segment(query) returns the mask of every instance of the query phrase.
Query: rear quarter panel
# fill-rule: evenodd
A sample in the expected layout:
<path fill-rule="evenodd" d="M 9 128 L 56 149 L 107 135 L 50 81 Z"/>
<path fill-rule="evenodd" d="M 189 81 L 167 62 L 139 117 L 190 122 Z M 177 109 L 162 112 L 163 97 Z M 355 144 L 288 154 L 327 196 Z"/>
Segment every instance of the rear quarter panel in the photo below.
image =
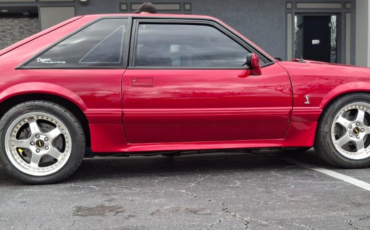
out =
<path fill-rule="evenodd" d="M 9 98 L 18 95 L 34 93 L 53 94 L 67 99 L 76 104 L 85 114 L 89 122 L 91 135 L 92 151 L 101 152 L 115 151 L 118 147 L 126 144 L 122 123 L 121 94 L 121 79 L 125 69 L 17 69 L 18 66 L 64 38 L 74 32 L 101 16 L 85 16 L 59 28 L 27 42 L 9 52 L 5 52 L 0 58 L 0 103 Z M 109 130 L 114 138 L 99 142 L 94 140 L 104 137 L 104 133 L 108 132 Z"/>
<path fill-rule="evenodd" d="M 64 97 L 70 100 L 76 104 L 88 115 L 95 112 L 99 113 L 103 112 L 98 110 L 104 110 L 108 113 L 116 113 L 117 117 L 109 116 L 108 123 L 121 123 L 121 100 L 120 85 L 122 74 L 125 71 L 121 69 L 89 69 L 15 69 L 21 64 L 41 52 L 46 48 L 53 45 L 68 35 L 97 18 L 87 16 L 79 19 L 57 29 L 45 34 L 38 38 L 26 43 L 10 52 L 6 53 L 0 57 L 0 102 L 12 96 L 28 93 L 48 93 Z M 88 121 L 95 122 L 103 122 L 94 116 Z"/>

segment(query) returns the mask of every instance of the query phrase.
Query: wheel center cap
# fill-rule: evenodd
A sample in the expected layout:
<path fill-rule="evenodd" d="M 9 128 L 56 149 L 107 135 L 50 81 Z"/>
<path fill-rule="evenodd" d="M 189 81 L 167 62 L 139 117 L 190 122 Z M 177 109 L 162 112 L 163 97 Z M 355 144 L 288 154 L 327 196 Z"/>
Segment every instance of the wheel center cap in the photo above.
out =
<path fill-rule="evenodd" d="M 38 140 L 35 142 L 37 147 L 41 148 L 44 147 L 44 141 L 40 140 Z"/>
<path fill-rule="evenodd" d="M 353 129 L 353 133 L 357 135 L 358 134 L 360 133 L 360 129 L 361 128 L 357 127 Z"/>

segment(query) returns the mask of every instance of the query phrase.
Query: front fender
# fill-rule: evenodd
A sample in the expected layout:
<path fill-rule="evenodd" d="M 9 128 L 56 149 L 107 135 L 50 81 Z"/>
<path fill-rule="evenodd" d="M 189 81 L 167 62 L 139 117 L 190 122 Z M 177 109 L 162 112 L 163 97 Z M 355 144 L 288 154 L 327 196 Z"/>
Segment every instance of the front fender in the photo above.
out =
<path fill-rule="evenodd" d="M 78 95 L 71 91 L 61 86 L 49 83 L 37 82 L 26 82 L 28 83 L 23 83 L 12 86 L 4 90 L 0 94 L 0 103 L 12 97 L 20 95 L 37 93 L 44 94 L 49 94 L 58 96 L 66 99 L 72 102 L 78 106 L 82 111 L 86 111 L 87 107 L 83 101 Z"/>

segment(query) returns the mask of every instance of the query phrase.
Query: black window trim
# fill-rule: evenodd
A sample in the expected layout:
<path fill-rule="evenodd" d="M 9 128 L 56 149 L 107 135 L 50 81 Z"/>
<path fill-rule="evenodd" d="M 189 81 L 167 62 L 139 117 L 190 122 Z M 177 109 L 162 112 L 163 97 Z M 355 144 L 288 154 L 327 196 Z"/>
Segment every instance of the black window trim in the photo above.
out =
<path fill-rule="evenodd" d="M 128 58 L 129 52 L 127 52 L 130 46 L 130 40 L 132 28 L 132 16 L 107 16 L 105 17 L 101 17 L 92 21 L 78 29 L 60 39 L 48 46 L 43 50 L 25 61 L 15 68 L 16 70 L 19 69 L 127 69 Z M 128 19 L 127 26 L 125 30 L 123 49 L 123 58 L 120 65 L 114 66 L 83 66 L 67 67 L 45 66 L 35 67 L 37 66 L 26 66 L 35 59 L 39 57 L 57 45 L 62 42 L 92 25 L 100 21 L 106 19 Z"/>
<path fill-rule="evenodd" d="M 238 69 L 243 70 L 248 68 L 244 67 L 187 67 L 166 67 L 134 66 L 134 62 L 136 50 L 136 46 L 138 37 L 138 29 L 140 23 L 155 24 L 185 24 L 206 25 L 211 26 L 217 29 L 229 37 L 235 42 L 242 46 L 248 51 L 252 53 L 256 53 L 259 57 L 259 58 L 265 62 L 261 67 L 262 68 L 269 66 L 275 63 L 275 60 L 272 60 L 264 55 L 260 50 L 255 47 L 251 45 L 246 41 L 219 23 L 210 19 L 196 18 L 160 18 L 156 17 L 154 18 L 146 17 L 141 18 L 133 18 L 131 37 L 130 51 L 129 56 L 129 61 L 127 69 L 164 69 L 162 70 L 171 69 L 184 69 L 188 70 L 195 69 L 193 70 L 202 69 Z"/>
<path fill-rule="evenodd" d="M 216 27 L 216 28 L 226 32 L 234 41 L 238 39 L 238 43 L 248 50 L 258 55 L 260 59 L 267 63 L 261 66 L 263 68 L 274 64 L 276 61 L 264 55 L 262 51 L 250 44 L 242 38 L 214 20 L 194 17 L 195 18 L 167 17 L 152 17 L 148 16 L 144 17 L 137 16 L 137 17 L 129 15 L 130 16 L 121 15 L 123 16 L 106 16 L 98 18 L 92 21 L 71 33 L 67 35 L 48 46 L 43 50 L 25 61 L 14 69 L 247 69 L 245 68 L 235 68 L 215 67 L 211 68 L 207 67 L 206 68 L 196 67 L 198 68 L 190 67 L 186 68 L 170 67 L 162 68 L 164 67 L 136 67 L 132 66 L 133 53 L 134 45 L 136 44 L 138 25 L 139 21 L 156 23 L 161 20 L 164 23 L 192 23 L 197 22 L 201 24 L 210 25 Z M 31 67 L 26 65 L 58 44 L 88 27 L 97 22 L 106 19 L 128 19 L 127 32 L 125 35 L 125 39 L 124 50 L 129 52 L 124 52 L 123 61 L 121 66 L 98 66 L 64 67 L 53 67 L 49 66 L 41 67 Z"/>

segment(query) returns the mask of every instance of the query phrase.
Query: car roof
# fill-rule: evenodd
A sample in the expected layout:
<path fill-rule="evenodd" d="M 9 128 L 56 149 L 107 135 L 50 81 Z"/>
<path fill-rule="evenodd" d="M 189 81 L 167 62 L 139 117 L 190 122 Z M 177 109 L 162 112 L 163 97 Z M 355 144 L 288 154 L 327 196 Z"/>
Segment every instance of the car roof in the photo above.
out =
<path fill-rule="evenodd" d="M 196 15 L 190 14 L 192 15 L 186 14 L 148 14 L 128 13 L 116 13 L 114 14 L 98 14 L 84 15 L 82 16 L 89 17 L 97 17 L 95 18 L 104 17 L 114 17 L 125 16 L 139 18 L 137 17 L 150 18 L 178 18 L 193 19 L 191 18 L 198 19 L 204 19 L 220 21 L 218 19 L 210 16 L 204 15 Z"/>

